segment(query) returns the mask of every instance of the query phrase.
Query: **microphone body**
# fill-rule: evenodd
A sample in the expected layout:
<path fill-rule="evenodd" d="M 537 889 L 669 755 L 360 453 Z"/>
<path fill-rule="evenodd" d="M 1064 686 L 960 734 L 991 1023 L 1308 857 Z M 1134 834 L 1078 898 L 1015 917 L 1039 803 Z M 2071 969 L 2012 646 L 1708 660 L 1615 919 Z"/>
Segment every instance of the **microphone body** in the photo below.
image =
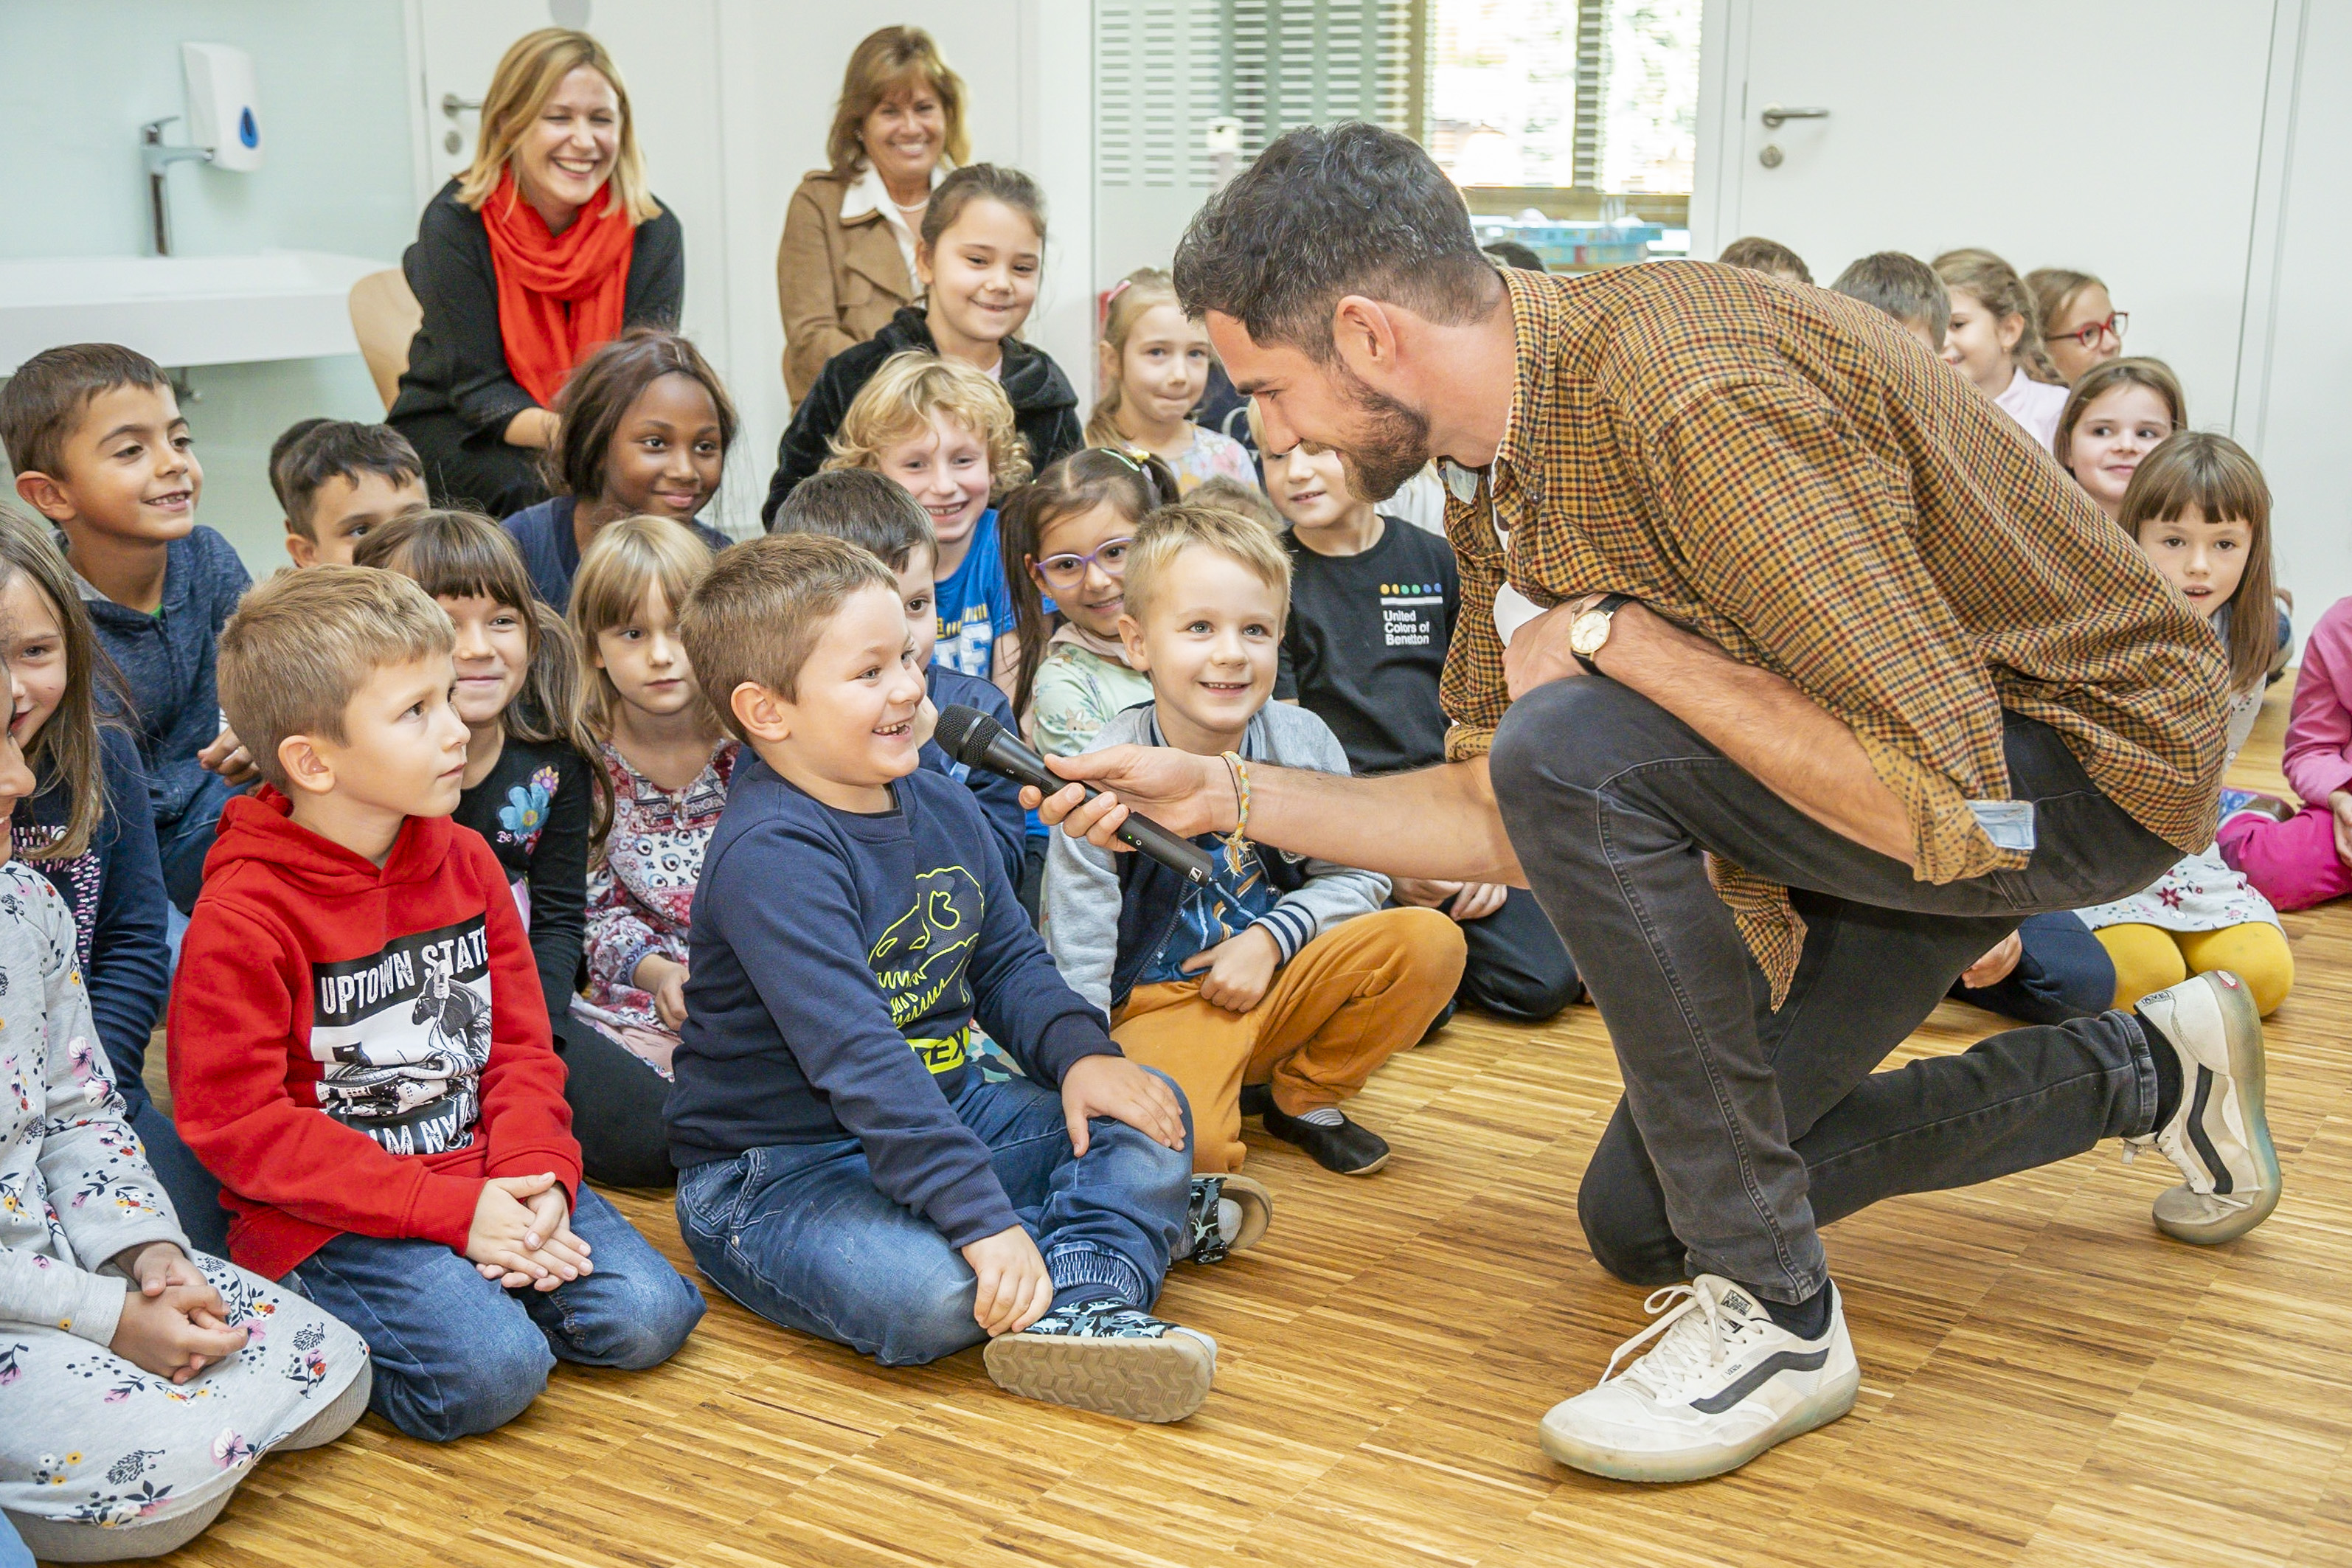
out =
<path fill-rule="evenodd" d="M 954 703 L 940 711 L 934 737 L 946 751 L 963 763 L 1006 776 L 1052 795 L 1073 782 L 1049 772 L 1040 755 L 998 722 L 969 706 Z M 1213 886 L 1214 861 L 1195 844 L 1132 810 L 1115 837 L 1198 886 Z M 1085 785 L 1087 798 L 1103 793 Z"/>

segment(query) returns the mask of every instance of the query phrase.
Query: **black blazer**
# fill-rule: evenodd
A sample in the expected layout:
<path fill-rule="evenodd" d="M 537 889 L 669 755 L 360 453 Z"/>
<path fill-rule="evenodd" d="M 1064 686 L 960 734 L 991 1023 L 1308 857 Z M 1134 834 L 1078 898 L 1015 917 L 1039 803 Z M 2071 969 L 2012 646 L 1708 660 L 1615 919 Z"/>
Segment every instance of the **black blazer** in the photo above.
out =
<path fill-rule="evenodd" d="M 829 442 L 857 394 L 891 355 L 911 350 L 937 353 L 922 305 L 902 306 L 874 338 L 841 351 L 828 361 L 781 439 L 778 468 L 761 515 L 770 528 L 785 499 L 800 481 L 817 472 L 831 452 Z M 1060 368 L 1045 351 L 1013 338 L 1003 340 L 1002 382 L 1034 472 L 1085 445 L 1075 391 Z"/>
<path fill-rule="evenodd" d="M 402 269 L 424 312 L 388 424 L 436 415 L 453 415 L 477 436 L 501 431 L 516 414 L 539 405 L 509 373 L 501 340 L 495 270 L 482 216 L 458 200 L 454 178 L 430 201 L 420 220 L 417 240 L 405 252 Z M 674 327 L 679 320 L 685 280 L 682 227 L 667 207 L 636 227 L 625 300 L 624 325 L 653 324 Z"/>

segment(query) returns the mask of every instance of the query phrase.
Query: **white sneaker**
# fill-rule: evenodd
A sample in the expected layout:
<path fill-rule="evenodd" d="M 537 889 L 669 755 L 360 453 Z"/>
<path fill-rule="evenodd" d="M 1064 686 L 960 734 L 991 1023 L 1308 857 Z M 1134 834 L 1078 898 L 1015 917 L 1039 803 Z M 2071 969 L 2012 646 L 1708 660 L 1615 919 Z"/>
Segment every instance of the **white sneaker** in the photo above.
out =
<path fill-rule="evenodd" d="M 2242 980 L 2231 972 L 2215 970 L 2142 998 L 2136 1008 L 2161 1037 L 2148 1041 L 2152 1048 L 2173 1047 L 2179 1058 L 2183 1084 L 2179 1106 L 2168 1122 L 2146 1137 L 2126 1140 L 2126 1155 L 2153 1142 L 2188 1178 L 2156 1199 L 2151 1215 L 2157 1226 L 2170 1237 L 2200 1246 L 2234 1240 L 2266 1219 L 2280 1200 L 2283 1178 L 2264 1112 L 2264 1052 L 2260 1015 Z"/>
<path fill-rule="evenodd" d="M 1811 1342 L 1780 1328 L 1746 1289 L 1719 1276 L 1701 1275 L 1692 1283 L 1654 1291 L 1644 1310 L 1665 1315 L 1618 1348 L 1598 1385 L 1551 1408 L 1540 1425 L 1540 1444 L 1549 1457 L 1580 1470 L 1620 1479 L 1650 1482 L 1690 1481 L 1735 1470 L 1774 1445 L 1838 1419 L 1853 1406 L 1860 1373 L 1833 1284 L 1828 1330 Z M 1615 1375 L 1619 1361 L 1654 1337 L 1658 1342 L 1621 1375 Z"/>

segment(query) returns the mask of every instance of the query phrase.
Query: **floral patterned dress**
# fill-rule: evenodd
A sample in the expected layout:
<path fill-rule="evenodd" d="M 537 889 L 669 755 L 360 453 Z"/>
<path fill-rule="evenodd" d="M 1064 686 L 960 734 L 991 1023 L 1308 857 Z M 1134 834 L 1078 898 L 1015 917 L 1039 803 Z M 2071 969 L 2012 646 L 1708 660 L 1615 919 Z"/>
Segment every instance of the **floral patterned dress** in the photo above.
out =
<path fill-rule="evenodd" d="M 2209 846 L 2203 853 L 2182 858 L 2148 888 L 2127 898 L 2078 911 L 2081 919 L 2094 931 L 2122 924 L 2145 924 L 2173 932 L 2203 932 L 2252 923 L 2280 924 L 2274 907 L 2243 875 L 2227 865 L 2215 847 Z M 2260 710 L 2263 690 L 2260 687 L 2233 700 L 2229 712 L 2227 750 L 2232 761 L 2247 739 Z"/>
<path fill-rule="evenodd" d="M 225 1261 L 193 1252 L 131 1127 L 96 1034 L 75 952 L 75 924 L 61 898 L 40 874 L 13 862 L 0 866 L 0 1508 L 31 1517 L 112 1527 L 162 1520 L 206 1505 L 244 1480 L 257 1458 L 335 1402 L 366 1366 L 367 1348 L 352 1331 L 307 1301 Z M 250 1331 L 246 1348 L 181 1385 L 145 1372 L 109 1351 L 123 1306 L 126 1280 L 108 1264 L 125 1249 L 161 1240 L 180 1246 L 224 1296 L 229 1322 Z"/>
<path fill-rule="evenodd" d="M 585 942 L 588 989 L 572 1006 L 604 1034 L 663 1070 L 677 1040 L 656 1013 L 653 996 L 633 984 L 636 966 L 650 953 L 686 964 L 691 907 L 705 852 L 724 805 L 740 746 L 731 739 L 719 745 L 697 778 L 679 793 L 665 792 L 607 742 L 599 750 L 614 788 L 614 812 L 604 860 L 588 877 Z"/>

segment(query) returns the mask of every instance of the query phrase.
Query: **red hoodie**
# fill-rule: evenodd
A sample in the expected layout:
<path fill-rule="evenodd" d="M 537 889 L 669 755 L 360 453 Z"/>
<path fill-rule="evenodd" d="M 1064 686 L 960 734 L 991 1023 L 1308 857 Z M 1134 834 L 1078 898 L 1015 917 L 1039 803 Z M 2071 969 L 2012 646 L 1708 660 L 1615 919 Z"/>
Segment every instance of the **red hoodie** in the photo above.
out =
<path fill-rule="evenodd" d="M 551 1172 L 575 1194 L 582 1168 L 531 951 L 501 867 L 481 837 L 442 817 L 406 819 L 383 868 L 292 822 L 286 796 L 268 786 L 227 804 L 183 948 L 168 1019 L 168 1058 L 175 1122 L 194 1152 L 224 1183 L 233 1261 L 276 1280 L 341 1233 L 437 1241 L 461 1252 L 486 1178 Z"/>

